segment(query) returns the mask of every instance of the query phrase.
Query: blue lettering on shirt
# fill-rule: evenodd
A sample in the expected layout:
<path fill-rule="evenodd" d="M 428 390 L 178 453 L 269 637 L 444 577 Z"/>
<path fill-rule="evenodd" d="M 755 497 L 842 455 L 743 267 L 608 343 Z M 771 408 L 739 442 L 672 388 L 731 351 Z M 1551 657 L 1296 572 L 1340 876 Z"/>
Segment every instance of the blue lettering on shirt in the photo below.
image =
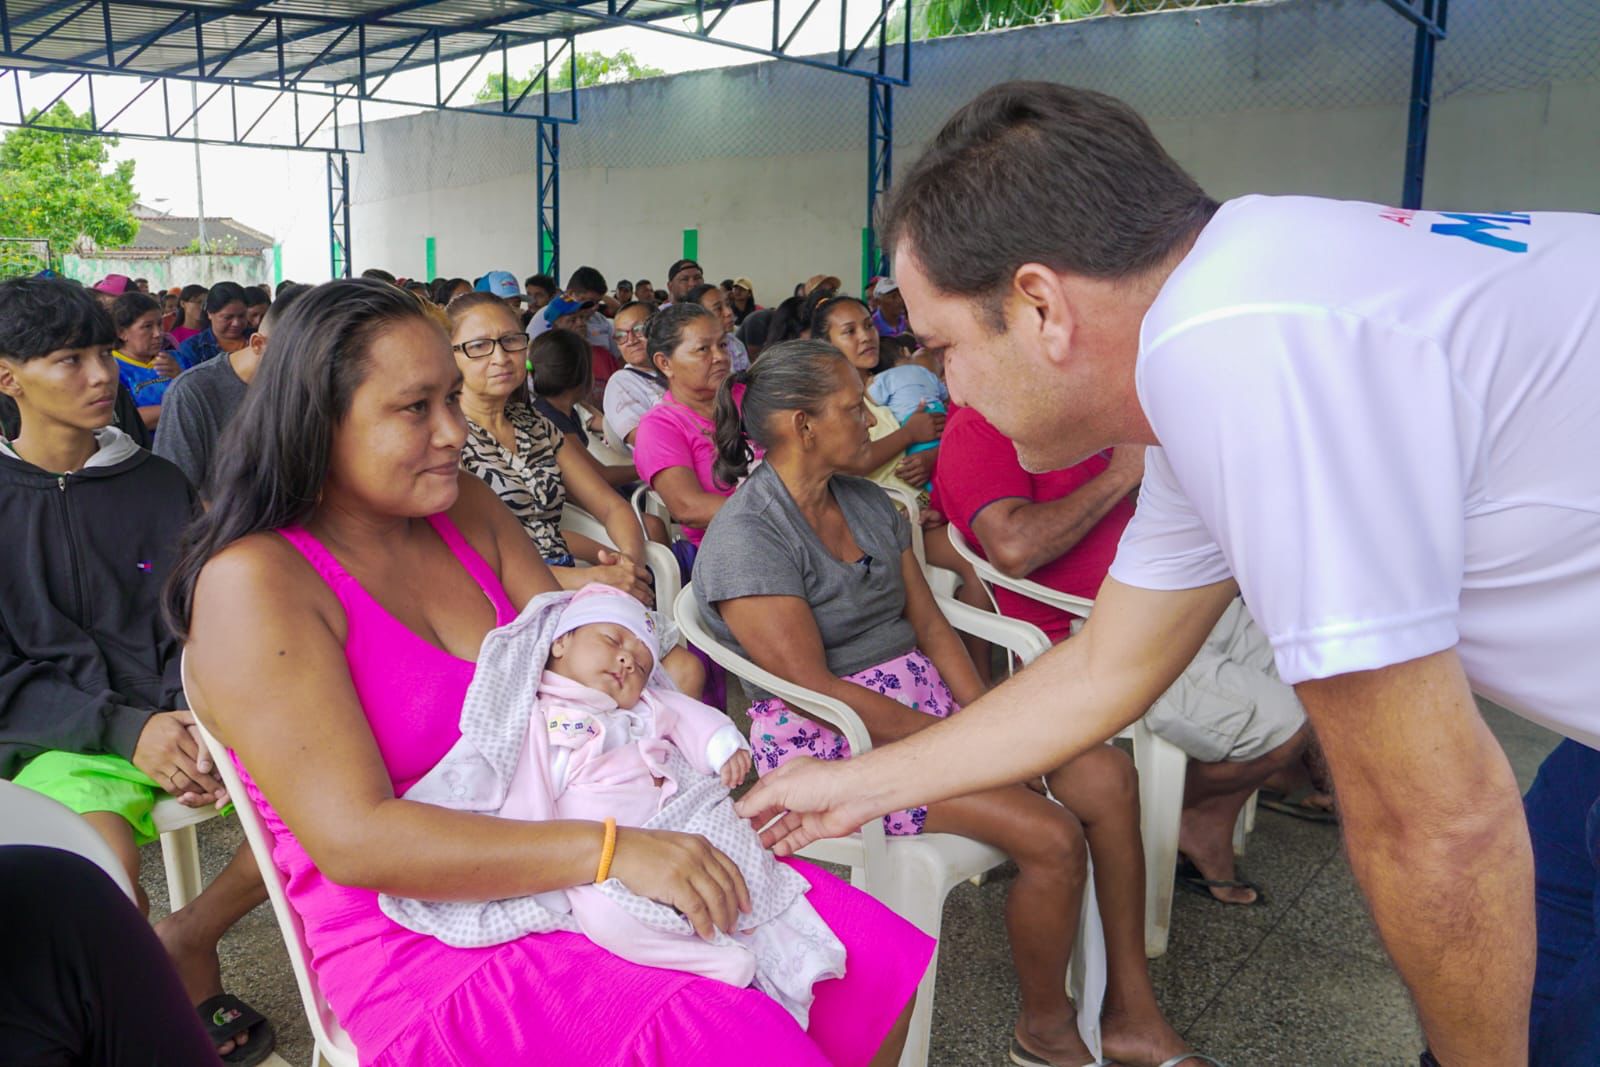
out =
<path fill-rule="evenodd" d="M 1457 220 L 1454 224 L 1436 223 L 1430 228 L 1432 233 L 1461 237 L 1482 245 L 1515 253 L 1525 253 L 1529 246 L 1524 242 L 1510 239 L 1492 231 L 1504 230 L 1513 224 L 1531 225 L 1531 216 L 1525 213 L 1484 214 L 1442 212 L 1444 218 Z"/>

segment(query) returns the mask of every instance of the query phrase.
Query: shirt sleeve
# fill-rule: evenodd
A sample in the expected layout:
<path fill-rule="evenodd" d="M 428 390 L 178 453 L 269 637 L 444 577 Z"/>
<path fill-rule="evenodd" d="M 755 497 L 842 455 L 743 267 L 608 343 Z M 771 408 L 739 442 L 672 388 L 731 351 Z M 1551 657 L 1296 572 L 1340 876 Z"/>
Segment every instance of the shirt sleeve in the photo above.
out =
<path fill-rule="evenodd" d="M 1033 481 L 1017 460 L 1014 444 L 997 431 L 976 419 L 961 416 L 947 423 L 934 475 L 939 502 L 944 512 L 964 531 L 970 531 L 973 520 L 988 505 L 1001 499 L 1014 498 L 1033 500 Z"/>
<path fill-rule="evenodd" d="M 647 484 L 652 483 L 659 473 L 674 466 L 682 466 L 694 471 L 694 457 L 680 425 L 658 406 L 647 413 L 639 422 L 634 449 L 634 462 L 639 475 Z"/>
<path fill-rule="evenodd" d="M 1154 341 L 1139 361 L 1139 395 L 1162 448 L 1149 451 L 1140 504 L 1110 573 L 1127 584 L 1156 588 L 1192 587 L 1235 575 L 1249 608 L 1272 642 L 1280 675 L 1289 684 L 1399 663 L 1453 647 L 1464 566 L 1465 484 L 1481 429 L 1481 414 L 1459 393 L 1444 352 L 1431 340 L 1348 313 L 1320 308 L 1263 308 L 1195 320 Z"/>
<path fill-rule="evenodd" d="M 731 510 L 725 504 L 707 531 L 695 559 L 692 578 L 697 588 L 703 592 L 704 602 L 713 606 L 722 601 L 748 596 L 791 596 L 807 599 L 808 590 L 803 567 L 798 557 L 798 550 L 755 511 Z M 758 553 L 750 551 L 750 545 L 766 545 L 768 549 Z M 749 491 L 753 484 L 748 482 L 735 493 Z"/>

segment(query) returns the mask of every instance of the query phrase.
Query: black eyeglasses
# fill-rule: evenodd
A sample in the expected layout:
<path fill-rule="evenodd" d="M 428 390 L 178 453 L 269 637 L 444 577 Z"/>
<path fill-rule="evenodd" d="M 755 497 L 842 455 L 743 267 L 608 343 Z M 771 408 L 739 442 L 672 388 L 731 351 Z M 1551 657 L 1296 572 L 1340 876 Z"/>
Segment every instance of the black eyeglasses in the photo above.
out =
<path fill-rule="evenodd" d="M 530 339 L 524 332 L 507 333 L 498 338 L 479 338 L 452 345 L 452 350 L 460 352 L 472 359 L 480 359 L 491 355 L 497 345 L 508 354 L 523 352 L 530 347 Z"/>

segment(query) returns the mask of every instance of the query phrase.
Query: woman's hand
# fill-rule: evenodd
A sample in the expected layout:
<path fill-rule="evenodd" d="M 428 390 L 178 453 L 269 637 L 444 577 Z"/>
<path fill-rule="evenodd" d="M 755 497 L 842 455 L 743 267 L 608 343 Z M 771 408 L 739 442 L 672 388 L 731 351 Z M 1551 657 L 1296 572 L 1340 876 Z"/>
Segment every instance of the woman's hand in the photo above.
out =
<path fill-rule="evenodd" d="M 732 932 L 740 913 L 749 914 L 753 909 L 747 886 L 735 863 L 700 835 L 619 827 L 611 874 L 636 894 L 669 906 L 683 914 L 701 938 L 712 939 L 715 931 Z"/>
<path fill-rule="evenodd" d="M 171 352 L 163 352 L 152 359 L 150 365 L 160 378 L 169 379 L 177 377 L 183 369 Z"/>
<path fill-rule="evenodd" d="M 720 779 L 723 785 L 730 789 L 734 788 L 740 784 L 748 777 L 753 765 L 751 754 L 741 748 L 732 755 L 722 766 L 720 770 Z"/>
<path fill-rule="evenodd" d="M 903 428 L 909 432 L 914 443 L 925 443 L 938 440 L 942 433 L 947 416 L 942 412 L 927 410 L 925 401 L 919 404 L 918 410 L 903 423 Z"/>
<path fill-rule="evenodd" d="M 582 572 L 591 581 L 598 581 L 630 594 L 647 606 L 654 606 L 654 594 L 651 577 L 647 569 L 624 554 L 602 547 L 598 552 L 598 565 Z"/>
<path fill-rule="evenodd" d="M 918 516 L 919 526 L 926 531 L 943 525 L 947 522 L 946 517 L 937 510 L 930 507 L 920 511 Z"/>
<path fill-rule="evenodd" d="M 911 485 L 920 487 L 930 483 L 934 472 L 937 450 L 929 450 L 903 456 L 897 463 L 893 473 Z"/>

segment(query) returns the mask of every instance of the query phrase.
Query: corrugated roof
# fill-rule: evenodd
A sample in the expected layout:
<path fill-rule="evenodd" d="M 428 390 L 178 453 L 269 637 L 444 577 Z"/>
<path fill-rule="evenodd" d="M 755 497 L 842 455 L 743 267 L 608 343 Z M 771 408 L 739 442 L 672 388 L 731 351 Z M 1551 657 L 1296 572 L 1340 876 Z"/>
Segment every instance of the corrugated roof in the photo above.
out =
<path fill-rule="evenodd" d="M 678 0 L 585 0 L 576 3 L 553 0 L 263 0 L 232 4 L 192 0 L 180 7 L 165 0 L 115 0 L 104 5 L 53 0 L 4 0 L 13 40 L 28 43 L 24 56 L 7 58 L 8 66 L 106 70 L 114 64 L 117 73 L 152 75 L 194 74 L 198 31 L 207 71 L 223 63 L 215 77 L 224 80 L 277 80 L 280 74 L 280 29 L 282 72 L 320 82 L 349 81 L 365 74 L 377 78 L 404 59 L 414 42 L 425 41 L 411 61 L 433 61 L 432 33 L 440 34 L 440 59 L 476 55 L 492 47 L 498 34 L 514 35 L 517 43 L 562 37 L 611 25 L 623 10 L 627 21 L 640 22 L 715 10 L 749 0 L 726 0 L 699 5 Z M 106 19 L 111 23 L 112 57 L 106 57 Z"/>
<path fill-rule="evenodd" d="M 157 250 L 182 250 L 197 241 L 199 236 L 199 217 L 169 216 L 136 207 L 133 213 L 140 221 L 139 233 L 127 248 Z M 242 224 L 231 218 L 207 216 L 205 220 L 207 242 L 231 242 L 239 250 L 260 250 L 273 247 L 275 240 L 269 235 Z"/>

